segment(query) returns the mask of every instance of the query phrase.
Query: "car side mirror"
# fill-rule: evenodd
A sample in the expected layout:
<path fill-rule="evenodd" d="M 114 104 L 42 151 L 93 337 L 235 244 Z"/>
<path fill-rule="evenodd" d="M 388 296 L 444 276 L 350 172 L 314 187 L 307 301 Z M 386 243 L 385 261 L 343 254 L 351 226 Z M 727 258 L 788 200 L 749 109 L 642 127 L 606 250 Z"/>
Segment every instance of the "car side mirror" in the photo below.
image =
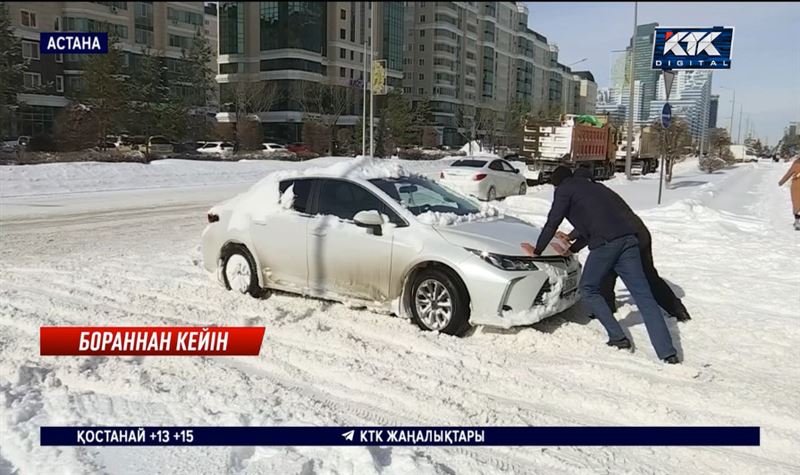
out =
<path fill-rule="evenodd" d="M 377 210 L 365 210 L 357 213 L 354 217 L 354 223 L 358 226 L 372 229 L 376 235 L 381 235 L 381 229 L 384 223 L 383 217 L 381 215 Z"/>
<path fill-rule="evenodd" d="M 513 170 L 516 174 L 520 173 L 520 170 L 516 168 L 513 169 Z"/>

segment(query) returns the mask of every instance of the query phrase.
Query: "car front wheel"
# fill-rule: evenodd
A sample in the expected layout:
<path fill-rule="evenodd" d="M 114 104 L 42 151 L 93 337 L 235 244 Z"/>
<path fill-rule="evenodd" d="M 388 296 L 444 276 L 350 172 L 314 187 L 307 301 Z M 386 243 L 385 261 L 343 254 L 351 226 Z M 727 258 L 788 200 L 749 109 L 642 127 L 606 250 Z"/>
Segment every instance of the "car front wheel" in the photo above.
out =
<path fill-rule="evenodd" d="M 230 247 L 223 251 L 222 259 L 223 263 L 223 270 L 222 274 L 226 288 L 243 294 L 247 293 L 254 297 L 258 297 L 261 293 L 258 283 L 256 267 L 253 258 L 247 250 L 240 246 Z"/>
<path fill-rule="evenodd" d="M 413 282 L 411 288 L 411 311 L 414 322 L 422 329 L 429 331 L 436 331 L 451 335 L 461 336 L 470 328 L 469 321 L 469 299 L 463 284 L 449 273 L 437 268 L 429 268 L 419 272 Z"/>

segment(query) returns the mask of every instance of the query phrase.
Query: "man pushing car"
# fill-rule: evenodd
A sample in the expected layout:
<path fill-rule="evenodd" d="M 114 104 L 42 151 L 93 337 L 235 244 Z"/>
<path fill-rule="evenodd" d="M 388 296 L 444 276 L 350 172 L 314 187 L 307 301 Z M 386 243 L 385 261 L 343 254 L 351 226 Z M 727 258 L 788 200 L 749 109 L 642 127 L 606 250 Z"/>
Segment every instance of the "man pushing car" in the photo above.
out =
<path fill-rule="evenodd" d="M 601 292 L 601 284 L 606 275 L 612 270 L 619 275 L 630 292 L 641 313 L 652 344 L 659 358 L 669 364 L 680 363 L 668 329 L 657 303 L 653 296 L 642 266 L 636 230 L 627 220 L 606 187 L 584 179 L 573 177 L 569 168 L 560 165 L 552 172 L 551 181 L 555 188 L 554 199 L 545 225 L 535 246 L 527 242 L 521 243 L 522 249 L 529 255 L 538 256 L 552 240 L 561 223 L 566 217 L 577 231 L 578 238 L 569 250 L 574 251 L 588 244 L 590 252 L 585 264 L 580 284 L 582 298 L 607 331 L 609 339 L 607 345 L 628 350 L 633 346 L 619 324 L 615 319 Z"/>

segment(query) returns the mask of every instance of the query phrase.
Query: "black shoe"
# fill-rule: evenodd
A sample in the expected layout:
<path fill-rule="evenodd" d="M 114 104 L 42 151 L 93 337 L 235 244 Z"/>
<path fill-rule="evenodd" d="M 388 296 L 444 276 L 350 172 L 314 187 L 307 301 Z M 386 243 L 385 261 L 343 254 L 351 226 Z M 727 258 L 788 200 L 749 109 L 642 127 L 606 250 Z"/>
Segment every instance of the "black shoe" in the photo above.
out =
<path fill-rule="evenodd" d="M 623 349 L 630 350 L 632 347 L 630 340 L 626 337 L 618 340 L 610 341 L 606 342 L 608 346 L 615 347 L 618 349 Z"/>
<path fill-rule="evenodd" d="M 668 364 L 679 364 L 680 362 L 677 356 L 678 355 L 673 355 L 663 359 L 664 362 Z"/>
<path fill-rule="evenodd" d="M 691 318 L 688 312 L 685 307 L 681 306 L 681 307 L 678 311 L 674 312 L 671 316 L 677 319 L 678 322 L 682 322 L 691 320 Z"/>

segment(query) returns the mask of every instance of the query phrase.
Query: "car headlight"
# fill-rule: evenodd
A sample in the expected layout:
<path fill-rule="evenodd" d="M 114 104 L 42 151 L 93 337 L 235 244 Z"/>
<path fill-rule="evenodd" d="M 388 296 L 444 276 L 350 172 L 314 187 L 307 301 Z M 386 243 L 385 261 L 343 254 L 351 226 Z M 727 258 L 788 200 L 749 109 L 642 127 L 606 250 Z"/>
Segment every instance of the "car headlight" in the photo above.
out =
<path fill-rule="evenodd" d="M 464 248 L 468 251 L 474 254 L 486 262 L 500 269 L 510 271 L 527 271 L 538 270 L 538 267 L 536 266 L 532 257 L 512 256 L 507 256 L 468 248 Z"/>

